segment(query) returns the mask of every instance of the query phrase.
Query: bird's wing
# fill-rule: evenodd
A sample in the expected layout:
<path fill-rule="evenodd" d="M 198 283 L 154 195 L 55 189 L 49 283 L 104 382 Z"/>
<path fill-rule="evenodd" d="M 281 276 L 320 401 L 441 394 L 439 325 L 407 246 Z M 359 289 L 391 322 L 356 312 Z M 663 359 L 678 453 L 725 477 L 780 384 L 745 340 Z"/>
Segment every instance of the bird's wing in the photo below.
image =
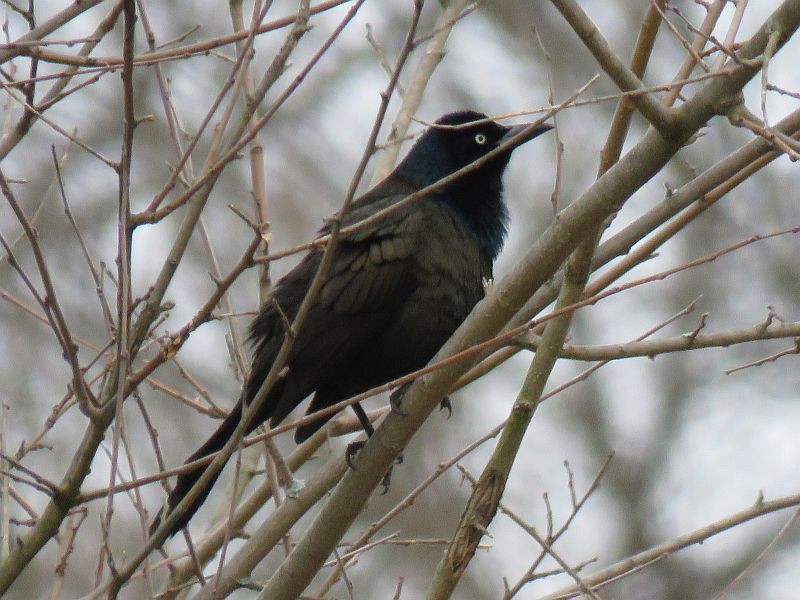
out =
<path fill-rule="evenodd" d="M 309 394 L 352 368 L 357 355 L 377 342 L 416 287 L 413 227 L 409 221 L 417 217 L 413 213 L 403 212 L 364 228 L 339 240 L 327 277 L 320 290 L 318 298 L 298 332 L 288 362 L 289 370 L 280 393 L 265 415 L 271 417 L 273 425 L 280 422 Z M 261 378 L 269 369 L 283 337 L 283 319 L 275 305 L 294 309 L 283 313 L 292 319 L 320 263 L 321 251 L 309 256 L 277 286 L 274 297 L 275 303 L 266 306 L 254 325 L 253 334 L 260 341 L 254 364 L 254 375 Z"/>
<path fill-rule="evenodd" d="M 321 291 L 320 304 L 338 315 L 366 315 L 402 305 L 412 290 L 413 270 L 413 254 L 417 243 L 413 234 L 420 229 L 426 211 L 418 204 L 415 211 L 412 206 L 404 207 L 382 219 L 359 228 L 340 239 L 330 274 Z M 398 202 L 417 189 L 412 183 L 395 175 L 386 179 L 353 203 L 344 220 L 344 226 L 351 226 Z M 328 226 L 322 232 L 328 233 Z"/>
<path fill-rule="evenodd" d="M 320 293 L 317 309 L 325 317 L 364 317 L 393 310 L 402 305 L 414 288 L 413 265 L 413 253 L 417 244 L 414 233 L 419 229 L 423 211 L 415 211 L 405 208 L 341 237 L 335 250 L 334 259 Z M 353 225 L 392 205 L 414 191 L 414 185 L 400 178 L 394 177 L 386 180 L 355 201 L 344 219 L 344 226 Z M 315 272 L 321 256 L 319 252 L 310 257 Z M 328 233 L 330 227 L 326 226 L 320 233 Z"/>
<path fill-rule="evenodd" d="M 340 244 L 329 276 L 320 290 L 319 308 L 331 316 L 362 315 L 366 318 L 370 315 L 383 312 L 388 308 L 400 305 L 411 291 L 412 278 L 411 259 L 413 239 L 402 234 L 402 224 L 398 223 L 396 227 L 368 235 L 360 234 L 358 240 L 347 240 Z"/>

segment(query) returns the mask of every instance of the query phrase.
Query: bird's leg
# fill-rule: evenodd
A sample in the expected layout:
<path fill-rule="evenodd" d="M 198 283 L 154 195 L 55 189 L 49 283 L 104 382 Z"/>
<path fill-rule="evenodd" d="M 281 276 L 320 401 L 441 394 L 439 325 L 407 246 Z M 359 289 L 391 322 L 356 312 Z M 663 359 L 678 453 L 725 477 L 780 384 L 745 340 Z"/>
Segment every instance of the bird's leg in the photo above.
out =
<path fill-rule="evenodd" d="M 359 402 L 351 405 L 363 428 L 369 439 L 374 434 L 374 427 Z M 349 444 L 346 451 L 346 463 L 351 469 L 356 470 L 353 459 L 358 452 L 362 449 L 366 442 L 365 440 L 357 440 Z M 385 494 L 388 490 L 391 478 L 392 468 L 391 466 L 384 476 L 382 482 L 383 490 L 382 494 Z M 403 459 L 402 454 L 397 457 L 396 462 L 398 464 L 402 463 Z"/>
<path fill-rule="evenodd" d="M 449 419 L 452 415 L 452 404 L 448 396 L 444 396 L 441 400 L 439 409 L 440 411 L 444 410 L 448 410 L 447 418 Z"/>
<path fill-rule="evenodd" d="M 374 434 L 374 428 L 369 418 L 360 403 L 356 403 L 351 405 L 351 406 L 369 439 Z M 354 456 L 362 449 L 366 442 L 365 440 L 358 440 L 348 444 L 346 452 L 346 461 L 348 466 L 354 470 L 356 469 L 353 462 Z"/>
<path fill-rule="evenodd" d="M 351 405 L 356 415 L 364 430 L 368 437 L 372 436 L 374 432 L 374 428 L 369 418 L 360 403 L 356 403 Z"/>

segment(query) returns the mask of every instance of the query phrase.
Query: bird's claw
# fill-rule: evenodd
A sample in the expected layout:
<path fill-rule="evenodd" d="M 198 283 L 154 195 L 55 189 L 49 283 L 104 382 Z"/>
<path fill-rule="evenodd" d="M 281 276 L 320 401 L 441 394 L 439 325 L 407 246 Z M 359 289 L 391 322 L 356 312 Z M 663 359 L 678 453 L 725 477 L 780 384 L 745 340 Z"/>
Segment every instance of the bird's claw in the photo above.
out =
<path fill-rule="evenodd" d="M 364 440 L 357 440 L 348 444 L 345 455 L 346 463 L 351 470 L 357 470 L 357 469 L 353 461 L 354 458 L 358 453 L 364 446 L 367 442 Z"/>
<path fill-rule="evenodd" d="M 380 495 L 384 495 L 388 492 L 390 485 L 391 481 L 391 477 L 393 470 L 393 466 L 390 466 L 389 470 L 387 471 L 382 480 L 381 485 L 383 486 L 383 490 Z M 403 463 L 404 458 L 403 454 L 399 454 L 394 460 L 394 464 L 398 465 Z"/>
<path fill-rule="evenodd" d="M 381 495 L 385 495 L 388 491 L 390 486 L 393 467 L 390 467 L 384 476 L 382 480 L 381 484 L 383 488 Z"/>
<path fill-rule="evenodd" d="M 448 413 L 447 416 L 448 420 L 452 415 L 453 410 L 452 408 L 452 404 L 448 396 L 444 396 L 440 401 L 439 410 L 441 411 L 446 409 Z"/>
<path fill-rule="evenodd" d="M 407 416 L 408 413 L 404 411 L 401 407 L 401 401 L 407 386 L 403 386 L 391 394 L 389 400 L 390 405 L 392 412 L 400 416 Z"/>
<path fill-rule="evenodd" d="M 366 444 L 366 440 L 358 440 L 348 444 L 345 455 L 346 464 L 353 470 L 357 470 L 353 460 L 358 453 L 364 446 Z M 390 485 L 393 466 L 391 466 L 382 479 L 381 484 L 383 488 L 381 495 L 387 494 Z M 395 458 L 395 464 L 401 464 L 403 461 L 403 455 L 401 454 Z"/>

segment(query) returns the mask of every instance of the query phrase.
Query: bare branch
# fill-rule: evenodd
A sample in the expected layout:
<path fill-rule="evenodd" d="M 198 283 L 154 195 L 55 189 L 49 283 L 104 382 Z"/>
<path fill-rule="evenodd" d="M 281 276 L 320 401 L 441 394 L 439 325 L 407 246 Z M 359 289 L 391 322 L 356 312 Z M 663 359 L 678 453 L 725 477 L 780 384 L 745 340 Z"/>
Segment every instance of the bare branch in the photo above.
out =
<path fill-rule="evenodd" d="M 591 575 L 582 576 L 583 583 L 596 589 L 614 581 L 631 572 L 650 565 L 692 545 L 699 544 L 716 535 L 741 524 L 780 510 L 800 505 L 800 495 L 793 495 L 770 501 L 762 501 L 751 507 L 670 541 L 637 554 Z M 548 595 L 540 600 L 563 600 L 576 596 L 581 590 L 576 586 L 571 586 Z"/>

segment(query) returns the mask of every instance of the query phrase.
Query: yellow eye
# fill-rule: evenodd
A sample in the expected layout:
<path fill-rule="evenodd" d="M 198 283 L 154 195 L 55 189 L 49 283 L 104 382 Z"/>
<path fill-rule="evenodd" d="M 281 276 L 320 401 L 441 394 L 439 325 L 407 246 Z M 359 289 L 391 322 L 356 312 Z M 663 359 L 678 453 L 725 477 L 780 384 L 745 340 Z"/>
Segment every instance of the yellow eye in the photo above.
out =
<path fill-rule="evenodd" d="M 482 133 L 477 133 L 479 134 L 476 134 L 474 139 L 477 144 L 482 145 L 486 143 L 487 139 L 486 135 Z"/>

